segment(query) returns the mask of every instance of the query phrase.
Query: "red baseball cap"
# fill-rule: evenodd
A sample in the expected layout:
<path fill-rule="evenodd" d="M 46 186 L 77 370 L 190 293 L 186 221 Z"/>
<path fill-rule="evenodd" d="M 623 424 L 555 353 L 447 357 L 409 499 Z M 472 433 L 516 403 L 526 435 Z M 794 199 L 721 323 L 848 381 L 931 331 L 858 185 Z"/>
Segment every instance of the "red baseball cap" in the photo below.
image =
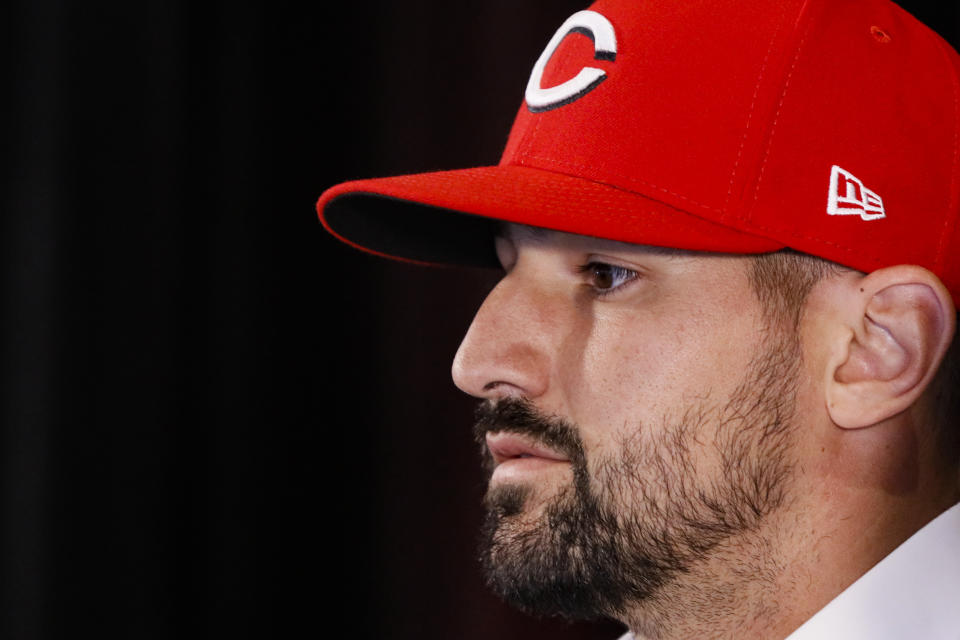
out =
<path fill-rule="evenodd" d="M 370 252 L 415 262 L 475 265 L 495 264 L 491 234 L 499 220 L 633 243 L 728 253 L 761 253 L 789 247 L 867 272 L 894 264 L 918 264 L 936 273 L 960 302 L 960 231 L 957 227 L 960 180 L 960 56 L 939 36 L 889 0 L 700 0 L 600 0 L 561 25 L 536 64 L 499 166 L 346 182 L 324 192 L 317 205 L 322 224 L 340 239 Z"/>

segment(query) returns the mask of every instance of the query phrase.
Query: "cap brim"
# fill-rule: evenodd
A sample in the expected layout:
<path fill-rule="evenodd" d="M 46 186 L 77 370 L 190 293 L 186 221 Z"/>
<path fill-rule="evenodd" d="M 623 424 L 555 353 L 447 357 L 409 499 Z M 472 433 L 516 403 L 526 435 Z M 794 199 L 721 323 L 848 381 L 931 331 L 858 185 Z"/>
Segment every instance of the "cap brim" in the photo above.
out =
<path fill-rule="evenodd" d="M 349 244 L 374 254 L 417 263 L 474 266 L 497 266 L 491 238 L 498 220 L 637 244 L 726 253 L 761 253 L 784 248 L 783 243 L 710 222 L 641 194 L 592 181 L 543 170 L 516 166 L 495 166 L 345 182 L 325 191 L 318 202 L 317 209 L 325 229 Z"/>

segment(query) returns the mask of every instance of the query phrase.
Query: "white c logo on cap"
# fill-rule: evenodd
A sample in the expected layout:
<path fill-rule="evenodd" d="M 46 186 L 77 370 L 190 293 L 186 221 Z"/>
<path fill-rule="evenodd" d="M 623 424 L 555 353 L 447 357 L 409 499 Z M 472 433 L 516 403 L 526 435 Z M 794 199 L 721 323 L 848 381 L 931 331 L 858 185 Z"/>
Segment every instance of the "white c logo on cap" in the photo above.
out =
<path fill-rule="evenodd" d="M 616 60 L 616 38 L 612 24 L 601 14 L 588 10 L 583 10 L 569 17 L 556 32 L 535 64 L 526 88 L 525 97 L 528 108 L 533 112 L 545 111 L 571 103 L 589 92 L 606 78 L 606 73 L 601 69 L 593 67 L 585 67 L 573 78 L 559 85 L 545 89 L 540 86 L 545 68 L 553 54 L 567 35 L 573 32 L 583 33 L 594 41 L 594 58 L 598 60 Z"/>

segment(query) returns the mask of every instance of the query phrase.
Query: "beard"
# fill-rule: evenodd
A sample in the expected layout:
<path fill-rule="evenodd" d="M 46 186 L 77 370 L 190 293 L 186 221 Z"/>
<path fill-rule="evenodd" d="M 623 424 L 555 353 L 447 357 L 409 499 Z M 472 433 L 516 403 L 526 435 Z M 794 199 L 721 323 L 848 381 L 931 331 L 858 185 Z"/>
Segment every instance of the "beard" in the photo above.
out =
<path fill-rule="evenodd" d="M 573 481 L 551 496 L 536 517 L 525 509 L 534 489 L 528 485 L 506 484 L 490 488 L 485 499 L 487 513 L 481 532 L 480 555 L 489 586 L 504 600 L 527 613 L 581 620 L 603 617 L 623 618 L 630 606 L 653 603 L 670 583 L 716 551 L 718 546 L 738 535 L 757 530 L 763 520 L 784 503 L 791 474 L 792 416 L 800 357 L 797 342 L 782 341 L 756 356 L 739 386 L 723 404 L 698 400 L 648 434 L 643 425 L 631 432 L 618 434 L 618 453 L 589 460 L 575 425 L 560 417 L 543 415 L 528 400 L 509 398 L 479 406 L 474 434 L 482 445 L 486 432 L 506 431 L 531 436 L 569 458 Z M 711 464 L 698 463 L 692 452 L 710 442 L 706 455 Z M 488 450 L 483 448 L 489 470 L 494 466 Z"/>

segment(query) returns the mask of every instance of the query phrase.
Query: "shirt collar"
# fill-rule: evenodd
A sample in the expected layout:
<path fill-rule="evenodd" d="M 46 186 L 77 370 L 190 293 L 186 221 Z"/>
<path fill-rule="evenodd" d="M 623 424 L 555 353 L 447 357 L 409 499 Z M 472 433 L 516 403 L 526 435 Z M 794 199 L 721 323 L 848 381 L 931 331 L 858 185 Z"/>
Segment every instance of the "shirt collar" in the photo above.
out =
<path fill-rule="evenodd" d="M 957 503 L 918 531 L 790 635 L 786 640 L 902 640 L 906 638 L 922 638 L 926 640 L 960 640 L 960 507 Z M 628 632 L 619 640 L 634 640 L 634 636 Z"/>
<path fill-rule="evenodd" d="M 920 638 L 927 640 L 960 640 L 960 514 L 960 503 L 940 515 L 908 539 L 789 636 L 787 640 L 874 640 Z"/>

